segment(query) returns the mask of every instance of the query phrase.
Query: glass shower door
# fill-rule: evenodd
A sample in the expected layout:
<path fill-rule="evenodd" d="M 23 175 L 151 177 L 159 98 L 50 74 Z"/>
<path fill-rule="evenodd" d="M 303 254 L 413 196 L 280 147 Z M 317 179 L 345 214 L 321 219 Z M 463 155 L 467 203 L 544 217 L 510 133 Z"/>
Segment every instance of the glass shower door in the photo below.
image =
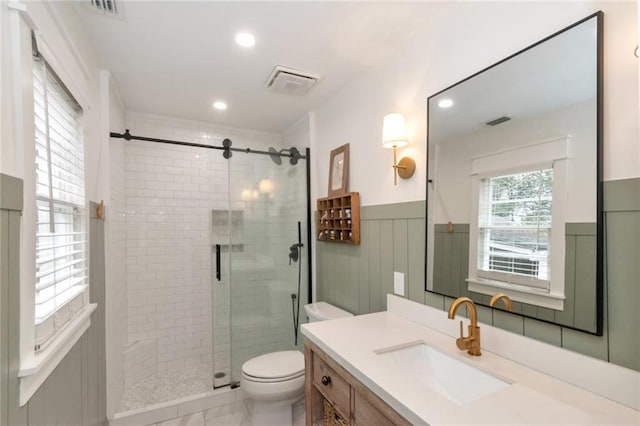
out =
<path fill-rule="evenodd" d="M 282 157 L 279 165 L 268 155 L 235 153 L 230 164 L 230 246 L 230 353 L 231 383 L 240 382 L 242 364 L 250 358 L 269 352 L 295 349 L 296 345 L 295 323 L 298 310 L 306 303 L 308 286 L 307 229 L 307 204 L 306 159 L 299 159 L 295 165 L 290 164 L 289 157 Z M 298 248 L 299 236 L 304 246 Z"/>

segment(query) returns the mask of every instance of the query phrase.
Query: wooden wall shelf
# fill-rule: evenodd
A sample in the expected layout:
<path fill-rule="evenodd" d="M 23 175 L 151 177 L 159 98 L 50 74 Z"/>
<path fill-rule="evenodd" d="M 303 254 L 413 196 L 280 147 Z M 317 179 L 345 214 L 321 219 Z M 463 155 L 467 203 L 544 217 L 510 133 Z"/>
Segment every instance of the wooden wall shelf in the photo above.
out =
<path fill-rule="evenodd" d="M 360 201 L 358 192 L 352 192 L 347 194 L 317 199 L 316 225 L 317 241 L 323 241 L 359 245 L 360 243 Z"/>

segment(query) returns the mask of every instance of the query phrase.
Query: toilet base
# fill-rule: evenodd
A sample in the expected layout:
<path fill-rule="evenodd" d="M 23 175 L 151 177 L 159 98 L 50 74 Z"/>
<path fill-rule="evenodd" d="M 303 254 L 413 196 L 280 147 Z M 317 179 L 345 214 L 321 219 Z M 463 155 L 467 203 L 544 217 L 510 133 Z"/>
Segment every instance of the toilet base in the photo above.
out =
<path fill-rule="evenodd" d="M 303 397 L 298 396 L 287 400 L 275 402 L 271 401 L 261 401 L 251 400 L 250 405 L 250 426 L 293 426 L 293 408 L 296 403 L 300 401 Z"/>

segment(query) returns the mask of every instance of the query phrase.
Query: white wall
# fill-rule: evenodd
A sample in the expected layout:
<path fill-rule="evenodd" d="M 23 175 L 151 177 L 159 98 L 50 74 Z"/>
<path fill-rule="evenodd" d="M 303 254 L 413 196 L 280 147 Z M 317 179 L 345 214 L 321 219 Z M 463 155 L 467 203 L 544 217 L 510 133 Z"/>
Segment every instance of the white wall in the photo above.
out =
<path fill-rule="evenodd" d="M 310 146 L 310 119 L 308 114 L 306 114 L 293 125 L 283 133 L 282 140 L 282 145 L 286 147 L 294 146 L 300 149 L 300 151 L 304 153 L 304 149 Z"/>
<path fill-rule="evenodd" d="M 599 10 L 604 11 L 604 177 L 606 181 L 640 176 L 640 148 L 638 140 L 638 60 L 633 54 L 637 41 L 637 10 L 635 2 L 601 2 L 459 2 L 443 4 L 429 21 L 428 26 L 411 47 L 399 53 L 397 57 L 355 79 L 314 112 L 311 124 L 311 144 L 313 159 L 312 195 L 314 199 L 326 195 L 329 155 L 331 150 L 347 142 L 351 144 L 350 191 L 360 191 L 362 205 L 373 205 L 425 199 L 426 186 L 425 162 L 426 152 L 426 105 L 428 96 L 565 27 Z M 397 186 L 393 186 L 391 150 L 381 148 L 382 117 L 392 111 L 404 112 L 407 117 L 411 143 L 406 149 L 399 150 L 399 157 L 410 154 L 416 161 L 417 171 L 413 177 L 406 181 L 400 179 Z"/>
<path fill-rule="evenodd" d="M 0 99 L 0 171 L 9 170 L 9 160 L 13 158 L 12 152 L 8 152 L 12 145 L 5 143 L 10 136 L 8 122 L 12 116 L 9 116 L 10 106 L 9 102 L 12 99 L 8 96 L 4 96 L 9 87 L 9 82 L 5 75 L 8 75 L 4 68 L 9 66 L 9 51 L 8 44 L 4 41 L 8 38 L 9 24 L 6 7 L 0 7 Z"/>
<path fill-rule="evenodd" d="M 106 232 L 106 261 L 105 316 L 109 319 L 105 322 L 106 342 L 107 396 L 107 417 L 111 419 L 118 410 L 118 406 L 124 392 L 125 367 L 124 362 L 124 351 L 127 345 L 127 319 L 128 305 L 126 289 L 126 260 L 127 256 L 126 235 L 126 209 L 124 155 L 124 147 L 118 140 L 110 138 L 108 132 L 120 132 L 125 122 L 124 107 L 110 74 L 104 70 L 101 75 L 102 91 L 102 111 L 106 125 L 103 131 L 103 142 L 108 148 L 109 166 L 107 180 L 110 184 L 108 197 L 105 201 L 107 207 Z"/>

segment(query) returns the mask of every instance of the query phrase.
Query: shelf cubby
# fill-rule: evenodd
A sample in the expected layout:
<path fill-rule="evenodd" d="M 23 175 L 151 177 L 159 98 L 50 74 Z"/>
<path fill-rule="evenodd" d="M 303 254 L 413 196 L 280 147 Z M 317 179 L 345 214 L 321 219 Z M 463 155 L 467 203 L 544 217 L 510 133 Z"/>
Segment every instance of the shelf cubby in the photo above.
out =
<path fill-rule="evenodd" d="M 360 204 L 358 192 L 352 192 L 343 195 L 321 198 L 317 200 L 316 223 L 316 236 L 318 241 L 334 242 L 357 245 L 360 244 Z"/>

